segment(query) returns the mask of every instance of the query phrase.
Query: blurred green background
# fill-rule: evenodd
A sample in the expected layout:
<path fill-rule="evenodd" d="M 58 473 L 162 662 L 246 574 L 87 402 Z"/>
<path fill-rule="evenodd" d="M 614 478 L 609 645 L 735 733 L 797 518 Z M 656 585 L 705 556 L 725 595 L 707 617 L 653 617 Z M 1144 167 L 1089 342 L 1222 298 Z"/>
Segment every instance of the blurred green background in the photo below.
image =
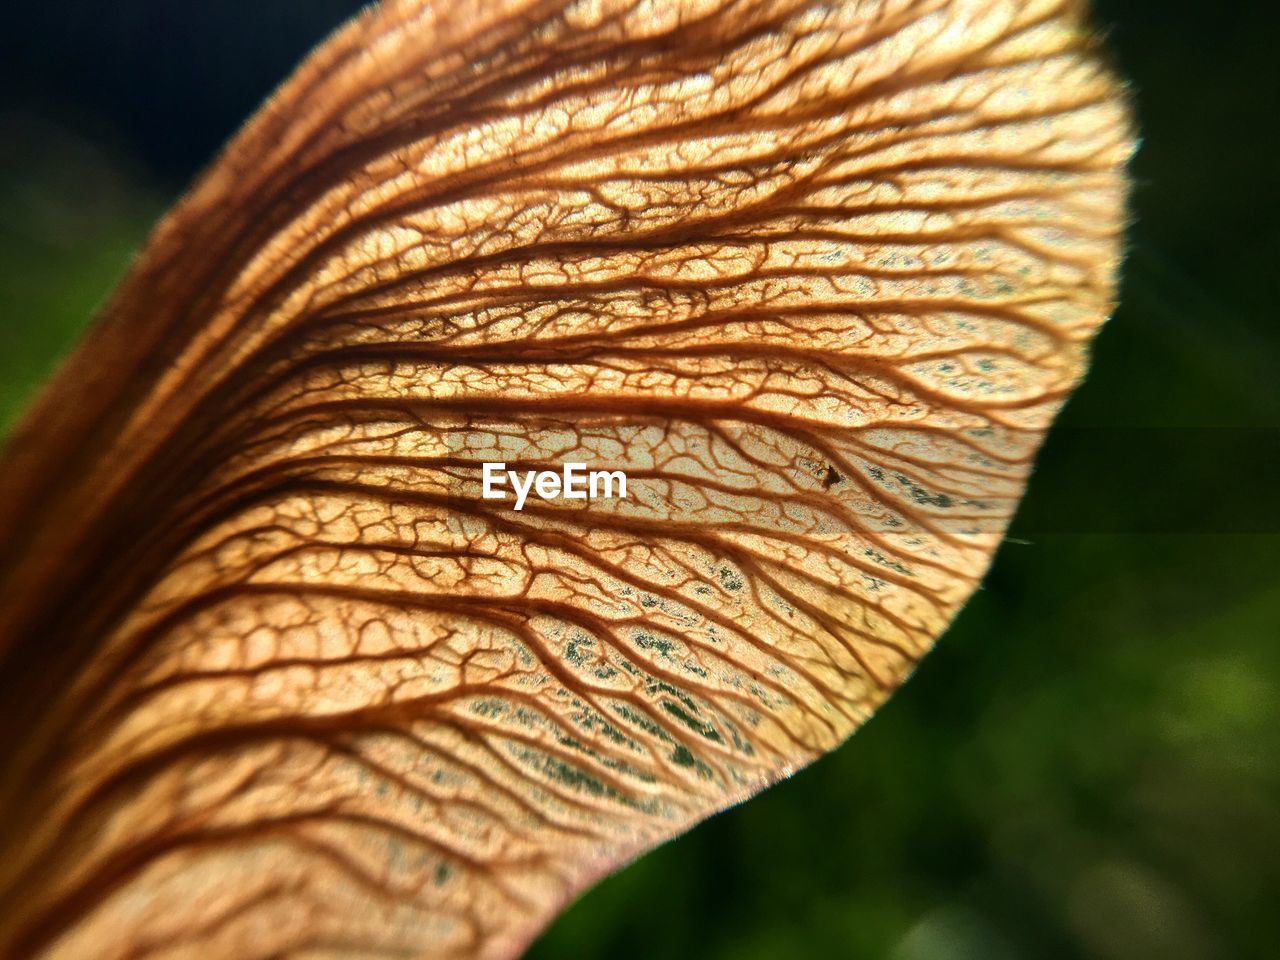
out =
<path fill-rule="evenodd" d="M 903 691 L 845 747 L 745 806 L 717 817 L 602 884 L 567 912 L 533 950 L 533 957 L 861 957 L 897 960 L 1051 958 L 1194 960 L 1280 956 L 1280 453 L 1280 169 L 1273 141 L 1280 87 L 1275 40 L 1280 14 L 1263 4 L 1112 0 L 1095 5 L 1119 68 L 1132 82 L 1142 135 L 1122 306 L 1097 343 L 1093 371 L 1050 438 L 1025 503 L 985 585 Z M 357 7 L 342 1 L 46 0 L 7 11 L 0 51 L 0 423 L 7 425 L 92 313 L 155 218 L 299 57 Z"/>

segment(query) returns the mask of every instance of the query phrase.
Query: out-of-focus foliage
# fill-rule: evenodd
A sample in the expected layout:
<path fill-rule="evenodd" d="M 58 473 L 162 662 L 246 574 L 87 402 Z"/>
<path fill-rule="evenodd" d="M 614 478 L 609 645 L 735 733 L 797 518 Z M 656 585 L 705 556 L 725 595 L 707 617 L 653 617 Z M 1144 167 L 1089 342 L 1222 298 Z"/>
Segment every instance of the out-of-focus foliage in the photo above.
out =
<path fill-rule="evenodd" d="M 1121 311 L 1099 340 L 1092 373 L 1051 438 L 1019 519 L 986 584 L 912 681 L 844 748 L 744 807 L 716 818 L 596 888 L 554 925 L 533 956 L 1051 958 L 1200 960 L 1271 955 L 1279 927 L 1271 898 L 1279 886 L 1280 736 L 1280 555 L 1276 291 L 1280 214 L 1264 123 L 1278 87 L 1270 43 L 1277 17 L 1261 8 L 1206 12 L 1203 4 L 1114 0 L 1099 7 L 1121 70 L 1132 79 L 1144 144 L 1136 165 L 1135 223 Z M 21 55 L 5 50 L 0 138 L 0 418 L 7 422 L 105 292 L 156 214 L 268 87 L 350 6 L 215 4 L 235 13 L 216 16 L 141 0 L 105 6 L 59 1 L 28 10 L 9 33 L 26 38 Z M 165 7 L 170 33 L 155 32 L 144 12 Z"/>
<path fill-rule="evenodd" d="M 0 431 L 5 430 L 46 376 L 55 358 L 68 349 L 98 303 L 105 297 L 162 206 L 136 174 L 91 141 L 30 116 L 0 116 L 0 294 Z"/>

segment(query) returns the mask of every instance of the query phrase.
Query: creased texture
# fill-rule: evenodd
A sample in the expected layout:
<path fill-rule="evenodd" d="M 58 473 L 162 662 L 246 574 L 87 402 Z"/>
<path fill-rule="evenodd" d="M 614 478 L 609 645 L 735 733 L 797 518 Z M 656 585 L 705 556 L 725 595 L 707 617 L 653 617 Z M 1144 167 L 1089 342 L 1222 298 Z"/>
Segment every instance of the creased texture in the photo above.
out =
<path fill-rule="evenodd" d="M 1070 1 L 480 3 L 384 3 L 343 29 L 300 68 L 161 225 L 96 326 L 11 442 L 0 478 L 1 692 L 20 722 L 7 724 L 0 812 L 0 954 L 64 957 L 511 956 L 595 877 L 837 746 L 899 685 L 979 581 L 1013 511 L 1043 431 L 1082 373 L 1087 342 L 1111 308 L 1129 138 L 1123 106 Z M 628 473 L 627 499 L 513 503 L 480 497 L 485 460 L 529 471 L 576 461 Z"/>

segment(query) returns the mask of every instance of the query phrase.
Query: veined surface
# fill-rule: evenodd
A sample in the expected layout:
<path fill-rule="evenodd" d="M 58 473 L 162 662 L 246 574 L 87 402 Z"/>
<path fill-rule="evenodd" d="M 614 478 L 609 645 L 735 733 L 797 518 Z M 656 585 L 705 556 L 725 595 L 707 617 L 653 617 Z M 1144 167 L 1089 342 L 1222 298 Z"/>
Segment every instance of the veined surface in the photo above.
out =
<path fill-rule="evenodd" d="M 1088 341 L 1111 309 L 1130 138 L 1117 87 L 1097 62 L 1074 1 L 477 3 L 385 3 L 345 27 L 302 66 L 161 225 L 99 323 L 13 441 L 0 483 L 5 693 L 36 719 L 7 750 L 0 939 L 6 954 L 66 957 L 511 956 L 594 878 L 839 745 L 901 682 L 978 583 L 1014 509 L 1043 431 L 1082 373 Z M 628 498 L 526 503 L 481 498 L 483 462 L 536 471 L 575 462 L 628 474 Z"/>

